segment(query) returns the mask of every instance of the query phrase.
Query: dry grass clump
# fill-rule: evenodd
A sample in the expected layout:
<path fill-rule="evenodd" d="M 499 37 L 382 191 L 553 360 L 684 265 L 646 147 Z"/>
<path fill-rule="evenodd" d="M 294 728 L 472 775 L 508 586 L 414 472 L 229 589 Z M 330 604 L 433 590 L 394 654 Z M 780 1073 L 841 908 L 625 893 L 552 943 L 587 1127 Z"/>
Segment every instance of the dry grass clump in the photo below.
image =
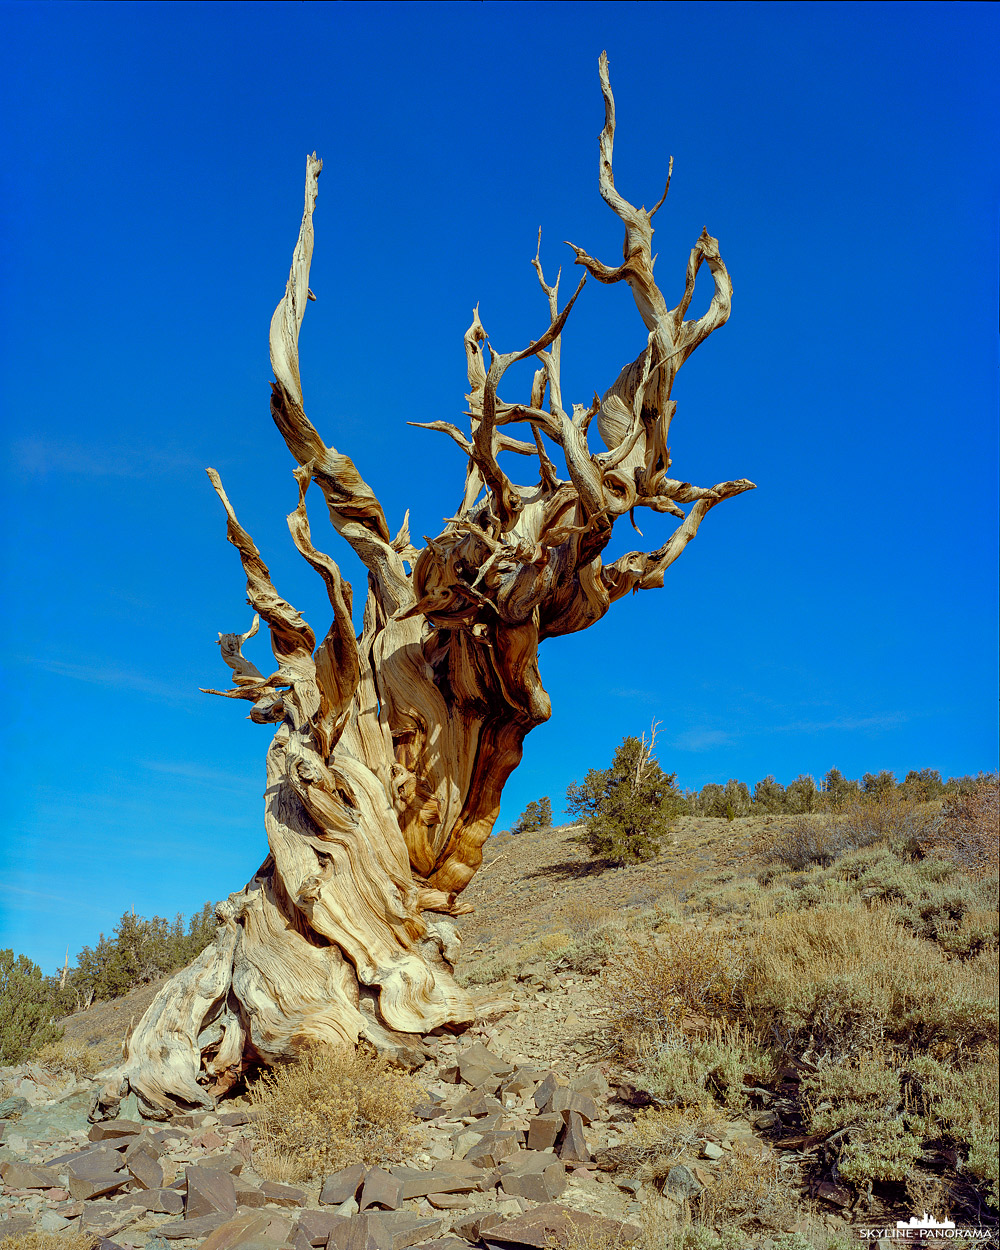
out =
<path fill-rule="evenodd" d="M 68 1231 L 59 1233 L 39 1231 L 32 1231 L 0 1238 L 0 1250 L 93 1250 L 99 1244 L 100 1238 L 86 1233 Z"/>
<path fill-rule="evenodd" d="M 500 954 L 494 954 L 480 961 L 474 966 L 460 970 L 457 979 L 461 985 L 488 984 L 504 980 L 516 975 L 527 966 L 538 963 L 553 963 L 563 958 L 572 958 L 576 950 L 576 943 L 571 933 L 564 931 L 557 931 L 531 938 L 518 947 Z"/>
<path fill-rule="evenodd" d="M 45 1045 L 34 1057 L 34 1062 L 54 1073 L 68 1072 L 79 1078 L 91 1077 L 103 1067 L 95 1050 L 79 1043 L 63 1039 Z"/>
<path fill-rule="evenodd" d="M 527 943 L 518 950 L 517 955 L 518 960 L 523 963 L 528 963 L 541 958 L 556 958 L 573 945 L 572 935 L 564 930 L 550 933 L 543 934 Z"/>
<path fill-rule="evenodd" d="M 755 1223 L 771 1230 L 785 1226 L 795 1217 L 796 1207 L 787 1184 L 782 1178 L 778 1158 L 769 1151 L 762 1150 L 737 1140 L 718 1167 L 716 1182 L 699 1193 L 692 1204 L 698 1219 L 707 1225 L 730 1224 L 741 1228 Z"/>
<path fill-rule="evenodd" d="M 273 1179 L 303 1180 L 356 1163 L 381 1164 L 401 1158 L 415 1142 L 413 1108 L 425 1094 L 416 1081 L 364 1047 L 355 1050 L 316 1046 L 306 1049 L 297 1061 L 262 1075 L 250 1091 L 258 1149 L 254 1153 L 255 1163 L 276 1174 Z"/>
<path fill-rule="evenodd" d="M 781 834 L 774 842 L 765 856 L 765 861 L 800 872 L 814 865 L 829 866 L 849 852 L 876 845 L 915 849 L 926 839 L 933 818 L 927 808 L 899 791 L 883 791 L 873 794 L 859 794 L 848 799 L 836 812 L 813 816 L 805 815 L 785 824 Z"/>
<path fill-rule="evenodd" d="M 788 1222 L 794 1209 L 782 1180 L 778 1159 L 771 1152 L 736 1141 L 715 1170 L 715 1182 L 691 1200 L 691 1212 L 702 1225 L 742 1227 L 755 1222 L 769 1228 L 780 1227 Z M 722 1141 L 727 1129 L 727 1119 L 711 1106 L 703 1105 L 697 1108 L 644 1111 L 636 1115 L 627 1146 L 615 1149 L 619 1163 L 660 1189 L 672 1168 L 685 1157 L 697 1156 L 704 1140 Z"/>
<path fill-rule="evenodd" d="M 565 1211 L 565 1223 L 558 1233 L 550 1235 L 545 1250 L 638 1250 L 640 1239 L 627 1233 L 624 1225 L 607 1219 L 597 1222 L 587 1219 L 574 1219 L 574 1212 L 568 1207 Z"/>
<path fill-rule="evenodd" d="M 678 925 L 654 934 L 625 934 L 601 977 L 601 996 L 608 1015 L 626 1046 L 640 1044 L 651 1037 L 664 1039 L 677 1033 L 688 1015 L 713 1016 L 730 1015 L 740 994 L 745 974 L 745 942 L 734 932 L 712 932 L 689 925 Z"/>
<path fill-rule="evenodd" d="M 626 1143 L 615 1148 L 615 1156 L 619 1166 L 655 1183 L 662 1183 L 670 1169 L 684 1154 L 697 1153 L 700 1142 L 706 1139 L 720 1141 L 727 1130 L 727 1120 L 709 1100 L 697 1105 L 663 1109 L 646 1109 L 637 1112 L 631 1125 Z"/>
<path fill-rule="evenodd" d="M 572 899 L 560 909 L 559 922 L 567 928 L 573 936 L 578 938 L 591 933 L 614 919 L 617 914 L 615 910 L 587 899 Z"/>
<path fill-rule="evenodd" d="M 932 819 L 931 808 L 897 790 L 884 790 L 869 794 L 859 794 L 849 797 L 838 812 L 838 821 L 848 850 L 880 843 L 905 847 L 915 847 L 926 834 Z"/>
<path fill-rule="evenodd" d="M 803 1047 L 810 1038 L 815 1049 L 840 1058 L 867 1050 L 885 1038 L 894 1040 L 910 1053 L 929 1048 L 969 1049 L 997 1042 L 998 1012 L 995 997 L 997 951 L 985 951 L 968 961 L 948 960 L 939 947 L 904 931 L 887 908 L 833 905 L 761 919 L 750 943 L 743 1004 L 749 1019 L 776 1030 L 792 1043 Z"/>
<path fill-rule="evenodd" d="M 747 1109 L 744 1085 L 748 1073 L 760 1084 L 775 1076 L 772 1054 L 757 1044 L 756 1034 L 741 1023 L 748 965 L 746 936 L 734 929 L 713 932 L 690 925 L 675 925 L 663 933 L 626 935 L 601 977 L 600 992 L 606 1014 L 615 1027 L 619 1052 L 630 1062 L 642 1087 L 668 1107 L 704 1108 L 714 1100 L 741 1114 Z"/>
<path fill-rule="evenodd" d="M 800 871 L 815 864 L 828 866 L 849 848 L 844 841 L 837 817 L 832 815 L 809 816 L 803 815 L 785 824 L 780 835 L 773 843 L 764 857 L 765 863 L 778 864 L 795 871 Z"/>
<path fill-rule="evenodd" d="M 975 878 L 997 876 L 1000 871 L 1000 786 L 994 775 L 980 779 L 969 794 L 946 795 L 941 818 L 925 841 L 934 854 L 948 857 Z"/>

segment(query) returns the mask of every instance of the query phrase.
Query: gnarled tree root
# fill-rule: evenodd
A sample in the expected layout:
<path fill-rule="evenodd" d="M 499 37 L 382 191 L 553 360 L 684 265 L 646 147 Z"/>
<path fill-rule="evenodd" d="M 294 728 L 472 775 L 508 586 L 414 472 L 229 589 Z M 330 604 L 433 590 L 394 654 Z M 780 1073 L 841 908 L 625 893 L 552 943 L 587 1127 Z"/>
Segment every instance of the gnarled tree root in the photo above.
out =
<path fill-rule="evenodd" d="M 215 939 L 195 960 L 165 983 L 124 1045 L 123 1061 L 94 1093 L 91 1119 L 114 1115 L 123 1097 L 134 1092 L 144 1117 L 165 1120 L 173 1110 L 213 1107 L 250 1067 L 293 1059 L 306 1044 L 354 1046 L 362 1037 L 398 1063 L 412 1064 L 421 1058 L 421 1035 L 443 1027 L 462 1029 L 476 1016 L 472 1001 L 450 976 L 457 941 L 452 918 L 428 913 L 423 917 L 427 932 L 414 949 L 424 962 L 434 987 L 420 1032 L 402 1033 L 390 1027 L 379 1015 L 379 987 L 360 984 L 354 967 L 337 946 L 313 933 L 286 895 L 269 859 L 251 883 L 216 906 L 218 927 Z"/>

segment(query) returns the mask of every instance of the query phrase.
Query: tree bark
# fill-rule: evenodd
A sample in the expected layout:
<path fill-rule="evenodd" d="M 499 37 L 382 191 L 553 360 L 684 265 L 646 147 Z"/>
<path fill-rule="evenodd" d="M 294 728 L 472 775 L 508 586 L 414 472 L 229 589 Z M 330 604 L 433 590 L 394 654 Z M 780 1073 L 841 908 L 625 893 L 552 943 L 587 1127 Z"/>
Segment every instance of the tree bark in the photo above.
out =
<path fill-rule="evenodd" d="M 293 543 L 326 584 L 333 620 L 322 642 L 279 591 L 213 469 L 207 472 L 228 516 L 227 537 L 239 552 L 255 617 L 248 633 L 220 635 L 221 656 L 234 675 L 232 688 L 210 692 L 251 702 L 251 720 L 278 725 L 267 754 L 264 820 L 270 851 L 251 883 L 217 907 L 218 935 L 200 957 L 166 984 L 131 1035 L 122 1064 L 100 1092 L 94 1114 L 108 1114 L 129 1089 L 153 1115 L 179 1105 L 211 1106 L 249 1064 L 285 1061 L 311 1041 L 353 1046 L 361 1036 L 390 1051 L 436 1029 L 461 1029 L 474 1018 L 474 1004 L 453 978 L 462 892 L 476 871 L 526 734 L 551 714 L 538 669 L 539 642 L 593 625 L 625 592 L 657 586 L 714 505 L 753 487 L 745 479 L 702 488 L 668 477 L 672 380 L 690 353 L 729 316 L 731 286 L 715 240 L 704 231 L 691 253 L 681 302 L 670 310 L 653 278 L 652 212 L 633 206 L 613 187 L 614 103 L 603 53 L 599 67 L 607 117 L 600 141 L 599 190 L 625 226 L 624 264 L 613 270 L 576 247 L 576 262 L 601 283 L 627 281 L 648 334 L 644 349 L 598 401 L 564 407 L 560 376 L 561 334 L 587 274 L 561 312 L 537 254 L 533 262 L 548 305 L 549 327 L 520 351 L 483 353 L 488 338 L 476 311 L 465 339 L 469 385 L 468 434 L 447 421 L 429 423 L 461 445 L 469 460 L 462 504 L 439 535 L 417 550 L 406 525 L 392 538 L 381 506 L 349 458 L 324 443 L 304 412 L 297 342 L 307 301 L 320 160 L 307 159 L 305 208 L 285 293 L 271 321 L 272 416 L 295 461 L 299 504 L 287 518 Z M 313 545 L 304 499 L 314 484 L 324 496 L 333 526 L 369 571 L 363 629 L 354 635 L 351 591 L 333 560 Z M 655 552 L 631 552 L 606 566 L 601 558 L 617 518 L 641 506 L 682 518 L 669 540 Z M 533 355 L 539 363 L 528 404 L 503 402 L 497 390 L 509 365 Z M 269 628 L 276 669 L 266 677 L 241 652 L 262 618 Z M 500 467 L 501 451 L 536 458 L 539 482 L 518 486 Z M 710 308 L 699 320 L 684 320 L 703 262 L 716 283 Z M 587 432 L 595 416 L 606 451 L 591 452 Z M 503 432 L 516 422 L 528 426 L 530 443 Z"/>

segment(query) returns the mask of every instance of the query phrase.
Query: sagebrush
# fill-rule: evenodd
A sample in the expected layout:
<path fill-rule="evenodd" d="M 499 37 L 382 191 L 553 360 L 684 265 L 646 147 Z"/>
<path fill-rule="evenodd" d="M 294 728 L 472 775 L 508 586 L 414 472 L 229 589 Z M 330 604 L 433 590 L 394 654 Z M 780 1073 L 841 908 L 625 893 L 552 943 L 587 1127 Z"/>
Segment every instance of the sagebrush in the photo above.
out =
<path fill-rule="evenodd" d="M 358 1049 L 315 1046 L 305 1049 L 297 1060 L 262 1074 L 250 1090 L 257 1147 L 253 1155 L 258 1168 L 278 1172 L 282 1179 L 301 1180 L 335 1171 L 354 1163 L 383 1164 L 401 1159 L 416 1140 L 413 1110 L 425 1095 L 416 1081 L 361 1044 Z"/>

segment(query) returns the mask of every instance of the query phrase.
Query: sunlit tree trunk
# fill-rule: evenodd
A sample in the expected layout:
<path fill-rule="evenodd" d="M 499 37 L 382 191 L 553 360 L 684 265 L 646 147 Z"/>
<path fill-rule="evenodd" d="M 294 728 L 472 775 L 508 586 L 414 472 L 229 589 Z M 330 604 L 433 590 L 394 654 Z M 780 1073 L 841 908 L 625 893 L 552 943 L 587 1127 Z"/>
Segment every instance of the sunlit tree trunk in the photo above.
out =
<path fill-rule="evenodd" d="M 533 262 L 549 314 L 541 334 L 520 351 L 495 351 L 476 312 L 464 339 L 469 385 L 469 429 L 439 420 L 424 426 L 453 438 L 468 456 L 462 503 L 439 535 L 417 550 L 405 525 L 393 536 L 380 504 L 350 459 L 325 443 L 304 413 L 297 340 L 307 302 L 320 160 L 307 160 L 305 208 L 287 287 L 271 322 L 272 416 L 296 463 L 298 503 L 287 519 L 295 547 L 326 584 L 333 619 L 322 641 L 279 592 L 213 469 L 208 472 L 228 517 L 228 537 L 239 553 L 255 618 L 248 633 L 221 636 L 222 657 L 233 673 L 233 688 L 212 693 L 250 702 L 252 721 L 278 726 L 268 751 L 264 815 L 269 852 L 250 884 L 217 907 L 218 935 L 201 956 L 167 983 L 132 1034 L 123 1063 L 100 1094 L 105 1113 L 131 1088 L 148 1111 L 211 1102 L 251 1063 L 285 1060 L 310 1041 L 350 1044 L 365 1036 L 386 1049 L 441 1027 L 460 1028 L 473 1019 L 474 1005 L 453 979 L 463 892 L 477 869 L 526 734 L 551 714 L 537 665 L 540 641 L 589 627 L 626 593 L 658 586 L 712 507 L 753 487 L 743 479 L 700 488 L 669 476 L 673 378 L 690 353 L 730 316 L 731 284 L 715 240 L 704 231 L 691 251 L 681 301 L 670 309 L 653 279 L 652 219 L 667 193 L 649 213 L 623 199 L 613 181 L 614 104 L 603 54 L 599 69 L 607 116 L 600 140 L 599 192 L 625 225 L 624 262 L 613 269 L 574 247 L 585 274 L 563 310 L 537 256 Z M 647 333 L 642 350 L 598 401 L 583 406 L 564 402 L 560 377 L 561 334 L 588 273 L 602 283 L 628 282 Z M 355 638 L 350 589 L 333 560 L 314 545 L 304 501 L 311 487 L 323 495 L 334 528 L 369 571 L 362 632 Z M 602 562 L 616 519 L 641 507 L 675 515 L 680 523 L 663 547 Z M 505 402 L 497 393 L 509 365 L 532 356 L 539 365 L 526 403 Z M 260 618 L 270 630 L 275 670 L 264 675 L 241 654 Z M 684 319 L 703 263 L 715 279 L 711 305 L 700 319 Z M 517 485 L 497 462 L 504 451 L 535 460 L 531 483 Z M 587 432 L 595 419 L 606 450 L 591 451 Z M 526 428 L 527 442 L 506 432 L 515 424 Z"/>

